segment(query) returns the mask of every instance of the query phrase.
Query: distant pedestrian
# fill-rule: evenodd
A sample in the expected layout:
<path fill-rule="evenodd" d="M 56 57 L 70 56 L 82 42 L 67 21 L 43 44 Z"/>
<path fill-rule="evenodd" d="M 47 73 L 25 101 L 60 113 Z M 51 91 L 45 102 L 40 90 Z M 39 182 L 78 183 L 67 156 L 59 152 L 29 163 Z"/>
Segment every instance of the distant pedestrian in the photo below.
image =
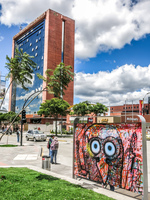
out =
<path fill-rule="evenodd" d="M 54 164 L 53 159 L 54 157 L 55 159 L 55 164 L 57 164 L 57 153 L 59 146 L 58 140 L 57 137 L 54 137 L 54 138 L 51 144 L 52 155 L 51 158 L 51 163 Z"/>
<path fill-rule="evenodd" d="M 19 142 L 20 132 L 19 127 L 16 127 L 17 140 L 17 142 Z"/>
<path fill-rule="evenodd" d="M 5 125 L 4 130 L 5 133 L 7 130 L 7 125 Z M 6 132 L 6 134 L 7 134 L 7 133 Z"/>
<path fill-rule="evenodd" d="M 5 131 L 5 127 L 3 123 L 2 128 L 2 133 L 6 132 Z"/>
<path fill-rule="evenodd" d="M 51 147 L 51 144 L 53 140 L 54 136 L 52 135 L 49 139 L 48 144 L 47 142 L 47 147 L 49 150 L 49 156 L 52 157 L 52 151 L 50 147 Z"/>

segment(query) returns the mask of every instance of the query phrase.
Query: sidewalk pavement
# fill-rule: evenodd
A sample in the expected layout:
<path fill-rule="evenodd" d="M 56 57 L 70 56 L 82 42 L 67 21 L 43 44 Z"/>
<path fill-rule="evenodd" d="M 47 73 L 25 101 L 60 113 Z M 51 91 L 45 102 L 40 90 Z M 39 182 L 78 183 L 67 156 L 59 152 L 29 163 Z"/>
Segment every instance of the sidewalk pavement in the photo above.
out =
<path fill-rule="evenodd" d="M 77 184 L 88 189 L 91 189 L 96 192 L 118 200 L 123 200 L 121 199 L 129 200 L 138 199 L 142 199 L 142 196 L 136 193 L 126 191 L 126 190 L 121 189 L 117 188 L 114 192 L 109 190 L 109 188 L 107 189 L 102 188 L 100 184 L 83 179 L 79 180 L 80 179 L 73 179 L 72 176 L 72 166 L 69 159 L 64 162 L 62 156 L 59 157 L 59 164 L 55 165 L 51 165 L 51 167 L 50 171 L 43 169 L 42 168 L 42 158 L 41 156 L 42 152 L 42 148 L 35 143 L 33 144 L 28 143 L 24 143 L 24 146 L 10 147 L 1 147 L 0 150 L 0 168 L 3 167 L 26 167 L 33 170 L 49 175 L 68 181 L 74 184 Z M 66 138 L 65 137 L 64 141 L 63 138 L 59 139 L 60 142 L 65 142 L 67 141 L 67 143 L 71 142 L 69 139 L 69 142 Z M 47 154 L 47 150 L 45 149 L 43 153 L 43 154 Z M 14 144 L 20 145 L 18 143 L 14 142 Z M 0 145 L 4 143 L 0 141 Z M 150 200 L 150 195 L 149 198 Z"/>

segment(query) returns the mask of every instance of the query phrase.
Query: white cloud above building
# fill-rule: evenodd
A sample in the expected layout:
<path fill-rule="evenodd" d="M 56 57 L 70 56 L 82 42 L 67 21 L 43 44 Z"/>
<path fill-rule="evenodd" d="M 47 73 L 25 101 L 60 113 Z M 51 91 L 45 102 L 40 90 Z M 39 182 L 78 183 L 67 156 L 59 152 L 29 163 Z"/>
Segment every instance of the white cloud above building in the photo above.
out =
<path fill-rule="evenodd" d="M 95 57 L 98 53 L 114 49 L 118 49 L 122 48 L 126 44 L 130 44 L 132 40 L 137 40 L 141 38 L 150 33 L 150 11 L 150 0 L 142 0 L 137 1 L 129 0 L 104 0 L 106 1 L 98 0 L 50 0 L 52 1 L 46 0 L 30 0 L 26 1 L 22 0 L 1 0 L 2 10 L 1 9 L 0 23 L 10 26 L 15 24 L 16 25 L 23 23 L 29 23 L 32 21 L 49 8 L 53 10 L 61 13 L 74 19 L 76 27 L 75 40 L 75 47 L 76 57 L 82 59 L 86 59 L 90 58 Z"/>
<path fill-rule="evenodd" d="M 106 71 L 100 71 L 97 73 L 90 74 L 86 74 L 82 72 L 76 73 L 75 80 L 75 91 L 76 97 L 82 101 L 88 100 L 89 101 L 94 103 L 99 102 L 109 105 L 110 101 L 112 105 L 123 105 L 126 99 L 129 104 L 133 101 L 137 104 L 139 99 L 143 99 L 143 96 L 149 91 L 150 85 L 150 65 L 146 67 L 137 66 L 131 65 L 123 65 L 111 71 L 112 72 Z"/>
<path fill-rule="evenodd" d="M 122 49 L 127 44 L 131 44 L 131 41 L 135 40 L 139 40 L 146 37 L 150 32 L 150 0 L 69 0 L 26 0 L 28 1 L 20 0 L 1 0 L 0 23 L 8 26 L 30 23 L 45 11 L 51 9 L 69 17 L 75 20 L 75 49 L 76 63 L 81 62 L 97 56 L 98 53 L 111 51 L 115 49 Z M 91 74 L 80 72 L 76 73 L 75 80 L 75 97 L 81 101 L 88 100 L 92 102 L 100 102 L 108 104 L 123 104 L 126 98 L 131 104 L 131 100 L 136 101 L 141 98 L 149 91 L 150 85 L 150 80 L 149 76 L 150 72 L 150 65 L 143 67 L 125 63 L 121 66 L 119 66 L 111 71 L 101 71 Z M 4 36 L 0 34 L 0 42 Z M 18 97 L 23 99 L 26 97 L 24 96 Z M 117 65 L 116 61 L 113 62 Z"/>

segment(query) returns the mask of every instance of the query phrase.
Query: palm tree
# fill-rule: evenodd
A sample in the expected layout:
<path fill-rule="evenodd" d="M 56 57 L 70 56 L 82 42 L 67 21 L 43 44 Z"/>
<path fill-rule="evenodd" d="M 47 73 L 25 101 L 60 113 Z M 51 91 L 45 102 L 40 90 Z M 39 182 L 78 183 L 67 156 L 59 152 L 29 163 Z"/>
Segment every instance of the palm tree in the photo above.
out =
<path fill-rule="evenodd" d="M 61 62 L 62 63 L 58 64 L 54 70 L 50 69 L 47 69 L 45 72 L 46 77 L 43 76 L 39 74 L 37 74 L 38 78 L 39 78 L 46 82 L 47 83 L 47 87 L 46 88 L 54 94 L 54 97 L 56 97 L 60 99 L 63 99 L 63 95 L 65 95 L 65 90 L 67 90 L 67 88 L 70 82 L 73 81 L 74 72 L 70 71 L 72 69 L 71 65 L 65 66 L 65 64 Z M 61 135 L 62 133 L 62 116 L 61 118 Z"/>
<path fill-rule="evenodd" d="M 12 78 L 7 89 L 5 93 L 2 101 L 0 107 L 1 108 L 5 98 L 7 92 L 13 82 L 14 82 L 18 85 L 21 85 L 23 89 L 27 90 L 29 89 L 25 86 L 27 83 L 30 84 L 32 83 L 31 80 L 33 76 L 32 77 L 33 70 L 36 66 L 36 63 L 32 60 L 33 56 L 31 56 L 25 52 L 24 53 L 22 49 L 20 49 L 20 52 L 16 47 L 15 51 L 15 55 L 14 58 L 9 58 L 7 55 L 6 58 L 7 62 L 5 67 L 7 68 L 9 72 L 6 77 L 6 79 Z"/>
<path fill-rule="evenodd" d="M 50 69 L 46 70 L 45 73 L 46 77 L 43 76 L 37 73 L 37 75 L 40 79 L 44 80 L 47 84 L 47 88 L 54 93 L 54 96 L 58 98 L 63 99 L 63 95 L 65 94 L 64 90 L 67 90 L 67 88 L 70 82 L 74 80 L 73 79 L 74 73 L 69 70 L 73 68 L 70 65 L 66 66 L 65 65 L 65 64 L 61 62 L 61 63 L 57 65 L 57 66 L 54 70 Z"/>

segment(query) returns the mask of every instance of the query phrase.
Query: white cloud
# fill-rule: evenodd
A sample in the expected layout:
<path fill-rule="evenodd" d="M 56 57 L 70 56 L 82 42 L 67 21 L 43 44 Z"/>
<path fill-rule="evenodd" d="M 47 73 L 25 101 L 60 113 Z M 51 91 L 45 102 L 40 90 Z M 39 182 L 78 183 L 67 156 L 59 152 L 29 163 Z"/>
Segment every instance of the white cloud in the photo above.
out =
<path fill-rule="evenodd" d="M 32 75 L 32 79 L 30 79 L 31 83 L 32 84 L 28 83 L 25 83 L 25 87 L 29 88 L 32 87 L 33 87 L 35 80 L 35 74 L 30 74 Z M 22 88 L 22 85 L 20 84 L 17 85 L 18 88 Z M 26 91 L 23 92 L 26 93 Z"/>
<path fill-rule="evenodd" d="M 23 92 L 24 95 L 20 96 L 16 96 L 16 100 L 23 100 L 28 99 L 29 96 L 31 96 L 31 98 L 29 98 L 29 101 L 37 95 L 38 94 L 37 92 L 36 94 L 34 90 L 29 91 L 31 92 Z M 42 89 L 42 84 L 40 87 L 35 90 L 37 91 L 41 91 Z M 38 96 L 40 99 L 42 97 L 42 93 L 41 92 Z M 32 94 L 34 94 L 34 92 L 35 94 L 35 95 L 32 96 Z"/>
<path fill-rule="evenodd" d="M 38 0 L 1 0 L 2 8 L 2 14 L 0 18 L 0 22 L 6 25 L 18 24 L 23 23 L 28 23 L 32 21 L 46 10 L 51 9 L 63 14 L 74 19 L 76 24 L 75 45 L 76 57 L 83 59 L 85 59 L 96 56 L 98 52 L 105 51 L 118 48 L 118 49 L 122 48 L 125 44 L 129 44 L 133 39 L 137 40 L 144 36 L 150 33 L 150 11 L 150 0 L 139 0 L 135 1 L 131 0 L 84 0 L 42 0 L 44 1 Z"/>
<path fill-rule="evenodd" d="M 150 24 L 149 26 L 150 15 L 149 11 L 150 7 L 150 1 L 140 1 L 132 7 L 131 4 L 131 0 L 122 0 L 124 1 L 116 0 L 109 0 L 103 1 L 101 0 L 97 1 L 85 0 L 79 1 L 81 0 L 75 0 L 75 6 L 73 10 L 74 15 L 73 15 L 76 21 L 76 28 L 77 26 L 76 35 L 76 56 L 79 58 L 95 57 L 97 53 L 102 51 L 106 51 L 110 49 L 122 48 L 125 44 L 130 43 L 133 39 L 137 40 L 145 35 L 145 34 L 150 32 Z"/>
<path fill-rule="evenodd" d="M 8 110 L 9 100 L 9 89 L 6 94 L 6 95 L 3 105 L 1 106 L 7 109 L 5 110 Z"/>
<path fill-rule="evenodd" d="M 25 0 L 27 1 L 21 0 L 1 0 L 2 8 L 2 12 L 1 10 L 2 15 L 0 19 L 1 23 L 10 26 L 13 24 L 17 25 L 21 23 L 29 23 L 32 21 L 44 12 L 49 9 L 55 10 L 55 11 L 63 13 L 67 15 L 71 15 L 69 13 L 70 10 L 67 8 L 70 8 L 72 3 L 72 1 L 68 0 L 41 0 Z M 66 5 L 67 3 L 67 7 Z"/>
<path fill-rule="evenodd" d="M 128 103 L 131 103 L 133 99 L 133 101 L 138 103 L 138 100 L 143 98 L 146 93 L 150 91 L 150 65 L 147 67 L 143 67 L 139 66 L 135 67 L 134 65 L 124 65 L 110 72 L 106 71 L 107 72 L 100 71 L 97 73 L 89 74 L 81 73 L 83 72 L 76 73 L 75 80 L 75 98 L 79 98 L 81 102 L 82 101 L 87 100 L 91 102 L 100 102 L 109 105 L 120 105 L 124 104 L 124 103 L 127 98 Z"/>
<path fill-rule="evenodd" d="M 4 38 L 3 36 L 0 36 L 0 42 L 5 39 Z"/>

